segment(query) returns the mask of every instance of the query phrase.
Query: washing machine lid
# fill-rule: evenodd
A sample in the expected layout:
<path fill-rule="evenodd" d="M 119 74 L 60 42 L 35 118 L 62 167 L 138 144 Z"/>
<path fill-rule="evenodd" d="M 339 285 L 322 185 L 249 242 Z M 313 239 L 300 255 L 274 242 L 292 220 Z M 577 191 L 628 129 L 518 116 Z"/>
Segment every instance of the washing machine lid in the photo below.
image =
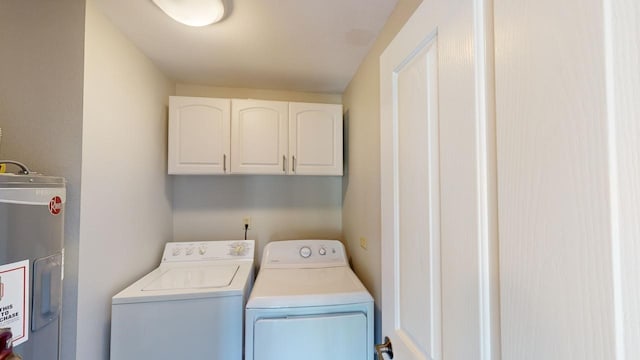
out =
<path fill-rule="evenodd" d="M 112 305 L 163 301 L 196 299 L 229 296 L 248 296 L 248 291 L 252 282 L 253 261 L 229 262 L 214 261 L 209 263 L 189 264 L 163 264 L 145 276 L 112 297 Z"/>
<path fill-rule="evenodd" d="M 229 265 L 221 265 L 199 266 L 182 267 L 170 268 L 160 274 L 157 278 L 147 285 L 142 288 L 142 291 L 156 291 L 186 289 L 221 288 L 229 286 L 238 270 L 239 266 L 234 263 Z"/>
<path fill-rule="evenodd" d="M 273 308 L 341 305 L 372 302 L 373 299 L 361 282 L 349 267 L 345 266 L 327 268 L 286 269 L 270 268 L 261 270 L 256 281 L 246 308 Z"/>

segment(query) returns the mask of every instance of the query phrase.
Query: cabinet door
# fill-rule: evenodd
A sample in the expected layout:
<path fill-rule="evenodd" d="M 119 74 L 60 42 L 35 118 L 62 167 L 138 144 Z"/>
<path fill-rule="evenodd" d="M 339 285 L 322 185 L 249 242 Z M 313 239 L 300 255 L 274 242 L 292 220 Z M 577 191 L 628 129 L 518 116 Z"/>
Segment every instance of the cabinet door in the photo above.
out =
<path fill-rule="evenodd" d="M 223 174 L 229 171 L 230 138 L 230 100 L 188 97 L 170 97 L 168 151 L 168 174 Z"/>
<path fill-rule="evenodd" d="M 287 138 L 287 102 L 248 100 L 238 100 L 234 99 L 232 103 L 232 147 L 231 172 L 239 174 L 286 174 L 286 168 L 288 147 Z"/>
<path fill-rule="evenodd" d="M 333 104 L 289 103 L 289 130 L 290 172 L 299 175 L 343 175 L 343 127 L 342 106 Z"/>

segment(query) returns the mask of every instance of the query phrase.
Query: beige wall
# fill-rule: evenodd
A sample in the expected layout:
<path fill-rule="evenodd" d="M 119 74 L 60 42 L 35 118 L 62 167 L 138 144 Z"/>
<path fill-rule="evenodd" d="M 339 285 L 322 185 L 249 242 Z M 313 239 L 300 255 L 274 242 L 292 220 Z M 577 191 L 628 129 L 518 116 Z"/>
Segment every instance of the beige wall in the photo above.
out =
<path fill-rule="evenodd" d="M 174 176 L 174 206 L 173 210 L 174 224 L 174 237 L 176 241 L 243 239 L 242 218 L 249 215 L 252 219 L 252 229 L 248 231 L 248 238 L 257 240 L 256 258 L 260 258 L 265 244 L 273 240 L 298 239 L 305 238 L 342 239 L 342 224 L 341 199 L 342 177 L 304 176 Z M 270 100 L 330 103 L 341 103 L 341 95 L 256 89 L 226 88 L 181 84 L 176 86 L 176 95 L 233 98 L 246 98 Z"/>
<path fill-rule="evenodd" d="M 0 151 L 0 157 L 19 160 L 26 163 L 35 171 L 51 175 L 64 176 L 67 180 L 67 199 L 65 219 L 65 264 L 62 355 L 64 359 L 74 359 L 76 324 L 76 307 L 78 272 L 78 261 L 82 128 L 83 52 L 85 0 L 32 1 L 14 0 L 2 0 L 0 4 L 0 123 L 3 135 Z"/>
<path fill-rule="evenodd" d="M 376 300 L 376 339 L 380 340 L 380 305 L 381 295 L 380 210 L 380 155 L 379 110 L 380 106 L 379 57 L 422 0 L 400 0 L 364 61 L 350 83 L 343 95 L 346 127 L 345 136 L 347 155 L 345 159 L 347 171 L 343 180 L 343 235 L 353 262 L 354 269 Z M 366 250 L 360 247 L 360 240 L 363 236 L 369 244 Z"/>
<path fill-rule="evenodd" d="M 257 240 L 256 261 L 261 257 L 264 245 L 273 240 L 300 239 L 342 239 L 341 224 L 341 187 L 342 181 L 340 177 L 300 176 L 260 176 L 232 175 L 228 176 L 174 176 L 174 237 L 176 241 L 189 241 L 239 239 L 243 238 L 242 218 L 250 215 L 252 222 L 252 229 L 248 231 L 248 238 Z"/>
<path fill-rule="evenodd" d="M 87 4 L 85 55 L 84 110 L 80 247 L 76 359 L 107 360 L 109 352 L 109 333 L 111 297 L 158 265 L 164 244 L 172 239 L 171 210 L 171 179 L 166 174 L 166 124 L 168 98 L 174 91 L 174 85 L 99 12 L 91 0 Z"/>

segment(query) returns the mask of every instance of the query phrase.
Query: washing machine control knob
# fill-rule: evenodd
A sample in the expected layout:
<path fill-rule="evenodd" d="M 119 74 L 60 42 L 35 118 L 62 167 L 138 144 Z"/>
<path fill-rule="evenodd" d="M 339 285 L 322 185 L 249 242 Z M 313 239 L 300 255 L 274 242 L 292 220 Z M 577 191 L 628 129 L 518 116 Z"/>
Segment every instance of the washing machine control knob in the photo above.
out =
<path fill-rule="evenodd" d="M 323 247 L 321 247 L 318 252 L 320 253 L 318 254 L 322 256 L 326 255 L 327 252 L 325 248 Z"/>
<path fill-rule="evenodd" d="M 204 255 L 207 251 L 207 247 L 205 246 L 200 246 L 199 249 L 199 253 L 200 255 Z"/>
<path fill-rule="evenodd" d="M 301 248 L 299 252 L 302 257 L 304 258 L 308 258 L 311 256 L 312 252 L 311 248 L 307 246 L 305 246 Z"/>
<path fill-rule="evenodd" d="M 174 248 L 172 252 L 173 256 L 177 256 L 181 254 L 182 249 L 180 248 Z"/>

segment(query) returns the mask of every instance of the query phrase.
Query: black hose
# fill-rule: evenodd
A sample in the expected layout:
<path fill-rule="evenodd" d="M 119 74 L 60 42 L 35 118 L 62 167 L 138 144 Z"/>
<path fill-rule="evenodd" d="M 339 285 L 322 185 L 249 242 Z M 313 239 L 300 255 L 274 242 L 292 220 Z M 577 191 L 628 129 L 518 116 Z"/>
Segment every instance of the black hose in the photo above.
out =
<path fill-rule="evenodd" d="M 0 160 L 0 164 L 12 164 L 17 166 L 21 168 L 20 174 L 25 175 L 27 175 L 31 173 L 31 172 L 26 165 L 20 162 L 11 160 Z"/>

